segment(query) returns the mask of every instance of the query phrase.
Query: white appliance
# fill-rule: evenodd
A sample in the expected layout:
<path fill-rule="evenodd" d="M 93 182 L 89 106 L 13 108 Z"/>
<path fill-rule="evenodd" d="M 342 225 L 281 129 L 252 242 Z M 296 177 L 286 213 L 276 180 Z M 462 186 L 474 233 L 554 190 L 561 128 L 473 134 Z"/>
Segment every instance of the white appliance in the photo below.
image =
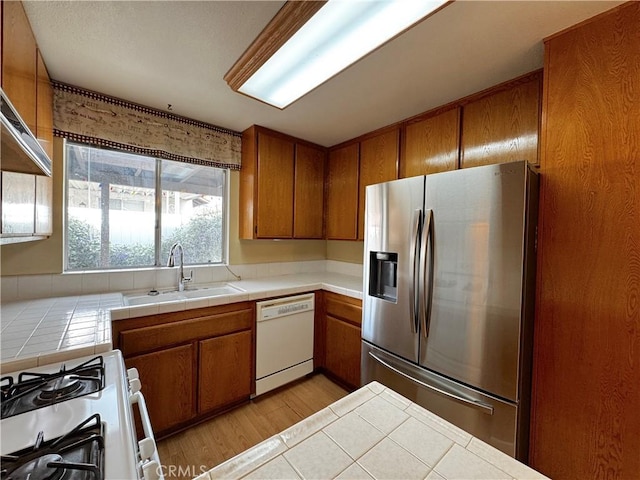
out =
<path fill-rule="evenodd" d="M 267 392 L 301 377 L 313 371 L 314 315 L 314 294 L 312 293 L 261 302 L 257 302 L 256 363 L 256 396 Z"/>
<path fill-rule="evenodd" d="M 96 357 L 84 357 L 65 362 L 64 367 L 67 375 L 60 376 L 62 364 L 53 364 L 30 369 L 20 378 L 21 371 L 2 376 L 2 389 L 3 417 L 1 421 L 1 451 L 3 458 L 3 469 L 14 468 L 11 461 L 5 461 L 8 456 L 25 449 L 31 449 L 40 441 L 49 459 L 63 461 L 61 457 L 51 454 L 48 443 L 67 434 L 90 417 L 98 413 L 100 423 L 96 422 L 104 441 L 103 451 L 96 455 L 104 470 L 104 476 L 95 476 L 107 480 L 135 479 L 156 480 L 164 478 L 144 398 L 140 390 L 141 385 L 135 368 L 126 372 L 121 351 L 115 350 Z M 50 385 L 71 384 L 84 374 L 69 371 L 87 362 L 93 365 L 96 360 L 103 366 L 97 369 L 103 371 L 103 387 L 97 391 L 66 400 L 58 400 L 54 403 L 21 413 L 13 413 L 9 407 L 13 398 L 11 394 L 20 380 L 27 382 L 43 382 L 37 375 L 46 374 L 54 375 L 54 382 L 46 382 Z M 134 406 L 139 410 L 145 438 L 138 443 L 132 413 Z M 30 387 L 16 396 L 24 397 L 35 391 Z M 41 403 L 38 398 L 34 397 L 36 404 Z M 13 478 L 10 469 L 8 477 Z"/>

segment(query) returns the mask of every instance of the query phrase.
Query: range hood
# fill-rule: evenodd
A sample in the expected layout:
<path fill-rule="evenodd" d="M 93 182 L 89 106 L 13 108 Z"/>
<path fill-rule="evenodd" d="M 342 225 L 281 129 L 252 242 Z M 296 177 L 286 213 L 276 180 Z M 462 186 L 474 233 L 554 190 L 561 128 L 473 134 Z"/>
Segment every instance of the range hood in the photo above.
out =
<path fill-rule="evenodd" d="M 13 106 L 2 89 L 0 89 L 0 124 L 1 134 L 0 169 L 6 171 L 51 176 L 52 172 L 52 162 L 36 138 L 20 117 L 17 111 Z"/>

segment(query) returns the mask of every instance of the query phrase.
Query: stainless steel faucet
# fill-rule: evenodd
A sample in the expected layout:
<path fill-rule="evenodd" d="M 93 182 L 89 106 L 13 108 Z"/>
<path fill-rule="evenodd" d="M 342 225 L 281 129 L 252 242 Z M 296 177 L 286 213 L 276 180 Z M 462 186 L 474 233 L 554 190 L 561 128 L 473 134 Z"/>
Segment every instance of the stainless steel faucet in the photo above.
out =
<path fill-rule="evenodd" d="M 168 267 L 175 267 L 175 260 L 176 250 L 179 250 L 179 256 L 180 264 L 179 268 L 178 285 L 178 291 L 184 291 L 185 284 L 192 280 L 193 271 L 191 271 L 189 277 L 184 277 L 184 271 L 183 267 L 184 263 L 184 254 L 182 245 L 178 241 L 172 245 L 170 249 L 169 256 L 167 264 Z"/>

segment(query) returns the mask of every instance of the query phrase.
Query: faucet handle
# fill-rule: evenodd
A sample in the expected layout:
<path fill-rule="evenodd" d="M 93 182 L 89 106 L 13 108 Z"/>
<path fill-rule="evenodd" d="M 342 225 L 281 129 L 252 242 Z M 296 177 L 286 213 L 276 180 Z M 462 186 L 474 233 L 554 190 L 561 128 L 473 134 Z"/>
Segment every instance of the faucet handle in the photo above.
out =
<path fill-rule="evenodd" d="M 187 277 L 183 277 L 183 282 L 191 282 L 193 278 L 193 270 L 190 270 L 189 276 Z"/>

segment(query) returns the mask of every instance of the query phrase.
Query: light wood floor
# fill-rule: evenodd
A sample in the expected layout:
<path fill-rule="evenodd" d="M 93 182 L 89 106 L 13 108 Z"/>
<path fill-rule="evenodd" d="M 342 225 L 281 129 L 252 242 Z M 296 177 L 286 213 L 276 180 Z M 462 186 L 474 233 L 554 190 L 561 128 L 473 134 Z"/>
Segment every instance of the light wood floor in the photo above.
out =
<path fill-rule="evenodd" d="M 348 392 L 321 374 L 317 374 L 301 380 L 274 392 L 259 397 L 227 413 L 175 435 L 158 443 L 160 459 L 165 468 L 164 472 L 166 480 L 183 479 L 190 479 L 201 473 L 201 468 L 207 470 L 300 421 L 346 395 Z"/>

